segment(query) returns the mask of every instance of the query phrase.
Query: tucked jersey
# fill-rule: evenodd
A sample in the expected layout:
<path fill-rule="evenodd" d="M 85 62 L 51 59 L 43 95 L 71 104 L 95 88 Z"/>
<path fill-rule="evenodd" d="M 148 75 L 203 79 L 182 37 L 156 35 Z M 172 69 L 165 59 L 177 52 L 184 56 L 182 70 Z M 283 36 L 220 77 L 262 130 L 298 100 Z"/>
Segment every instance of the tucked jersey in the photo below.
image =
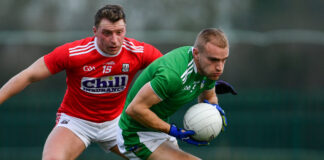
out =
<path fill-rule="evenodd" d="M 66 77 L 67 89 L 64 98 L 58 110 L 58 113 L 65 113 L 71 116 L 87 120 L 98 123 L 114 119 L 119 116 L 123 109 L 129 85 L 137 72 L 147 66 L 153 61 L 162 55 L 159 50 L 148 44 L 129 38 L 125 38 L 121 49 L 119 53 L 115 55 L 106 54 L 98 48 L 95 37 L 90 37 L 79 40 L 59 46 L 50 53 L 44 56 L 45 63 L 52 75 L 65 69 L 67 78 Z"/>
<path fill-rule="evenodd" d="M 133 119 L 125 113 L 127 107 L 139 91 L 146 83 L 150 82 L 150 84 L 155 93 L 159 96 L 162 101 L 150 108 L 158 117 L 167 122 L 168 122 L 171 115 L 181 107 L 197 98 L 203 91 L 212 89 L 215 85 L 215 81 L 211 80 L 206 77 L 199 74 L 193 59 L 192 50 L 193 48 L 189 46 L 181 47 L 170 52 L 155 61 L 144 70 L 136 80 L 127 97 L 125 107 L 118 125 L 121 127 L 124 138 L 139 131 L 152 131 L 152 129 L 145 127 Z M 130 143 L 125 145 L 131 145 Z"/>

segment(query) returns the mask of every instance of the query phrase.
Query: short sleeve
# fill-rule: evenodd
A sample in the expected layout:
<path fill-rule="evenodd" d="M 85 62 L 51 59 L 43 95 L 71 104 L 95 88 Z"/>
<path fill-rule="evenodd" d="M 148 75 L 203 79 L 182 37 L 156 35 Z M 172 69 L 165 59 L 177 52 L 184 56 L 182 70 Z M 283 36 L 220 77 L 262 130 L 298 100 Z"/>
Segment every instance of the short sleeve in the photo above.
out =
<path fill-rule="evenodd" d="M 168 98 L 173 95 L 182 84 L 182 82 L 178 75 L 172 70 L 167 68 L 161 67 L 159 68 L 158 68 L 156 73 L 154 77 L 150 82 L 152 88 L 157 95 L 163 100 Z"/>
<path fill-rule="evenodd" d="M 144 53 L 142 58 L 143 62 L 142 64 L 143 64 L 141 68 L 142 69 L 146 67 L 155 60 L 160 57 L 163 56 L 161 52 L 153 46 L 149 44 L 144 43 Z"/>
<path fill-rule="evenodd" d="M 57 73 L 67 68 L 68 64 L 68 54 L 69 56 L 68 50 L 66 45 L 63 45 L 56 48 L 51 52 L 44 56 L 44 61 L 50 72 L 53 74 Z"/>

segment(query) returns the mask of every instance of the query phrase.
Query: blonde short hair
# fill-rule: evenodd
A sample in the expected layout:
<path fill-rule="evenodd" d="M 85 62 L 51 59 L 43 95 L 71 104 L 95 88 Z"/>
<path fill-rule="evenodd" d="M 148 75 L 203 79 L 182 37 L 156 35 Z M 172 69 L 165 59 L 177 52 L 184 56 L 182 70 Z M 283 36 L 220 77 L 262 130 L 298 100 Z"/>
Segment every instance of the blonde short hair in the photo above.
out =
<path fill-rule="evenodd" d="M 194 46 L 196 48 L 201 52 L 203 52 L 205 48 L 204 46 L 209 42 L 214 43 L 212 44 L 216 45 L 221 48 L 225 48 L 229 46 L 227 38 L 225 34 L 222 30 L 214 28 L 209 28 L 202 30 L 197 36 Z"/>

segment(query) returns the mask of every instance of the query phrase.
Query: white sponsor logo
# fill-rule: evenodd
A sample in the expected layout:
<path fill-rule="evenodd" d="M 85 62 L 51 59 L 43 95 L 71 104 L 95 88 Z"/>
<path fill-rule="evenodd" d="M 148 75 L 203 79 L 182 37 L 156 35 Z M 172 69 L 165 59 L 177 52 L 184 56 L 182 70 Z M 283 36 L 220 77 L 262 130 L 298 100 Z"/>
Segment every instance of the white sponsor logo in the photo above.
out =
<path fill-rule="evenodd" d="M 191 86 L 187 85 L 184 87 L 184 90 L 190 90 L 191 88 Z"/>
<path fill-rule="evenodd" d="M 191 93 L 194 89 L 195 91 L 195 89 L 198 83 L 199 85 L 200 81 L 194 81 L 193 84 L 194 84 L 190 91 Z"/>
<path fill-rule="evenodd" d="M 105 63 L 108 65 L 115 65 L 115 62 L 114 61 L 110 61 L 110 62 Z"/>
<path fill-rule="evenodd" d="M 91 71 L 95 70 L 95 67 L 93 66 L 83 66 L 83 70 L 88 72 Z"/>
<path fill-rule="evenodd" d="M 129 64 L 123 64 L 122 68 L 122 72 L 129 72 Z"/>
<path fill-rule="evenodd" d="M 118 93 L 124 91 L 125 87 L 126 88 L 128 80 L 128 75 L 115 75 L 113 76 L 109 76 L 96 78 L 90 77 L 83 77 L 81 81 L 81 87 L 80 89 L 86 92 L 94 94 L 114 93 Z"/>

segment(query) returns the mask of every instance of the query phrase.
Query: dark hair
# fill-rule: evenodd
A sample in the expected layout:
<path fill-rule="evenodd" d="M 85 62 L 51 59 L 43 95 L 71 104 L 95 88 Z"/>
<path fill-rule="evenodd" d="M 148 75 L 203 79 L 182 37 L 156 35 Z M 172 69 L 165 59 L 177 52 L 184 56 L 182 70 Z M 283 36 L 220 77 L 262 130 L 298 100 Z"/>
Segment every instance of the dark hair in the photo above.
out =
<path fill-rule="evenodd" d="M 214 28 L 206 28 L 208 29 L 203 29 L 198 35 L 195 42 L 194 47 L 198 48 L 198 50 L 203 51 L 204 51 L 205 48 L 203 47 L 209 42 L 210 42 L 216 45 L 221 48 L 225 48 L 229 46 L 227 38 L 225 34 L 222 30 Z"/>
<path fill-rule="evenodd" d="M 112 22 L 116 22 L 120 20 L 121 19 L 123 19 L 126 24 L 126 17 L 122 7 L 118 5 L 107 5 L 98 10 L 95 16 L 95 20 L 94 24 L 97 28 L 102 19 L 106 19 Z"/>

